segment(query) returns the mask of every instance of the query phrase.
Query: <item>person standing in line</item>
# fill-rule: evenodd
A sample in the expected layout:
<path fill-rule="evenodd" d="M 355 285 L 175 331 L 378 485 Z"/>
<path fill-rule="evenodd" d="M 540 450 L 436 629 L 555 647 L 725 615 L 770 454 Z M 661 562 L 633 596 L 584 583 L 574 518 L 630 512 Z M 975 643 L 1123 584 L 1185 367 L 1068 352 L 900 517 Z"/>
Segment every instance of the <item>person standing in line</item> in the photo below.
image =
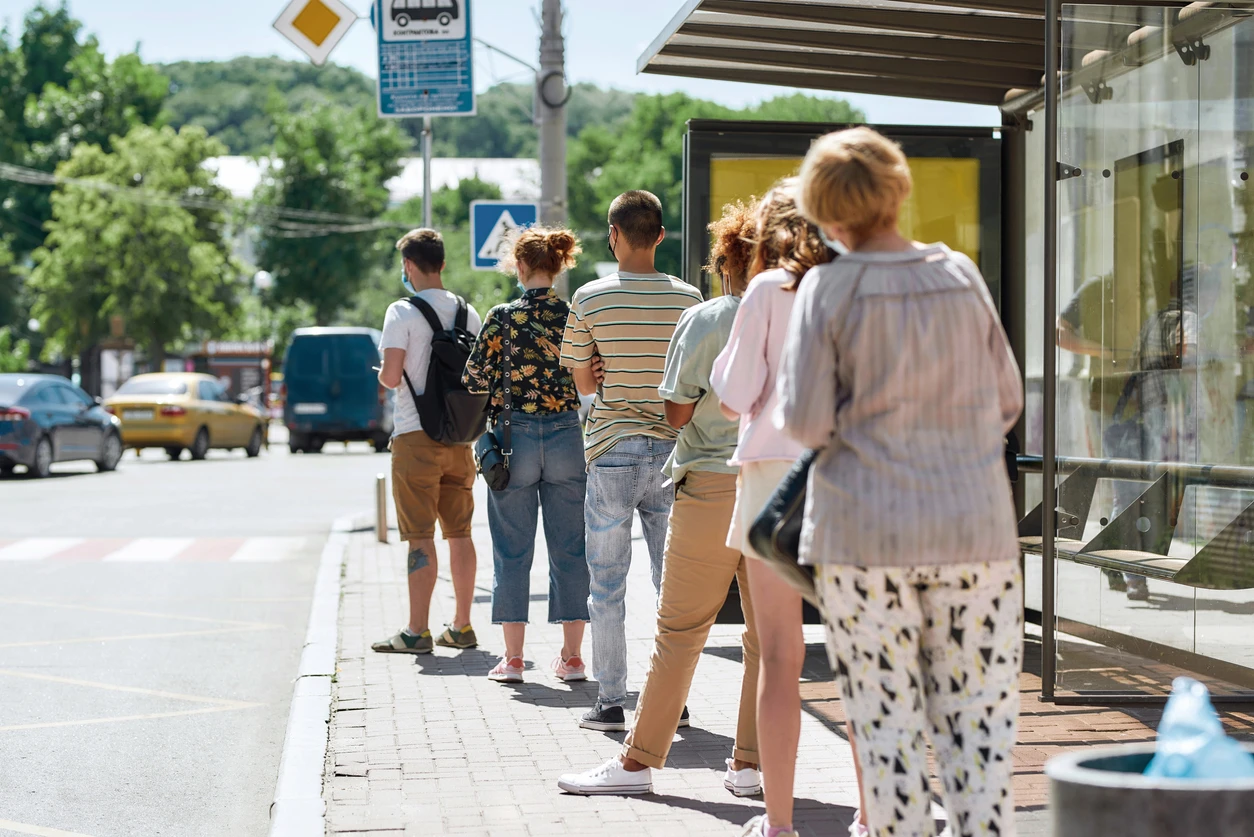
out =
<path fill-rule="evenodd" d="M 708 272 L 722 281 L 722 295 L 682 312 L 669 347 L 660 391 L 668 423 L 681 431 L 665 472 L 674 482 L 675 505 L 671 508 L 653 653 L 630 733 L 621 754 L 587 773 L 561 775 L 557 786 L 568 792 L 581 795 L 646 793 L 652 791 L 651 770 L 664 768 L 702 650 L 734 577 L 742 590 L 744 669 L 735 746 L 724 777 L 724 786 L 737 797 L 760 794 L 756 713 L 758 651 L 745 560 L 740 549 L 721 545 L 733 513 L 737 468 L 728 462 L 736 446 L 737 422 L 723 417 L 708 380 L 714 360 L 725 344 L 746 283 L 753 218 L 751 210 L 739 203 L 726 207 L 722 218 L 709 226 L 715 237 Z"/>
<path fill-rule="evenodd" d="M 560 365 L 560 346 L 570 306 L 553 291 L 554 277 L 573 266 L 581 247 L 570 230 L 532 227 L 519 233 L 501 269 L 516 273 L 524 296 L 490 310 L 463 375 L 463 382 L 471 392 L 490 393 L 490 421 L 499 429 L 504 407 L 503 356 L 508 345 L 511 370 L 511 449 L 508 487 L 488 493 L 488 516 L 493 545 L 494 575 L 492 598 L 492 622 L 503 626 L 506 653 L 487 676 L 498 682 L 522 682 L 524 668 L 523 649 L 530 604 L 530 575 L 534 554 L 538 512 L 542 512 L 549 563 L 548 620 L 563 625 L 563 648 L 551 664 L 552 673 L 563 682 L 587 679 L 580 650 L 588 614 L 588 577 L 583 526 L 586 483 L 578 396 L 572 374 Z"/>
<path fill-rule="evenodd" d="M 463 316 L 466 330 L 475 335 L 481 326 L 480 315 L 460 297 L 443 288 L 442 273 L 445 266 L 444 242 L 437 230 L 416 229 L 403 236 L 396 245 L 402 256 L 402 283 L 417 302 L 405 299 L 392 303 L 386 311 L 380 344 L 383 360 L 378 379 L 385 387 L 399 391 L 394 403 L 394 434 L 391 442 L 393 491 L 401 539 L 409 543 L 408 570 L 409 623 L 394 636 L 371 645 L 377 653 L 431 653 L 434 644 L 461 649 L 476 647 L 477 639 L 469 621 L 476 569 L 476 553 L 471 537 L 474 503 L 472 489 L 476 474 L 470 445 L 443 445 L 424 432 L 413 394 L 424 395 L 434 330 L 427 316 L 435 317 L 447 329 Z M 450 566 L 455 596 L 454 620 L 434 640 L 429 629 L 429 609 L 438 573 L 434 536 L 436 521 L 449 544 Z"/>
<path fill-rule="evenodd" d="M 1023 616 L 1016 518 L 1002 445 L 1023 406 L 1022 380 L 985 281 L 972 261 L 942 244 L 922 245 L 899 234 L 899 212 L 912 187 L 908 162 L 898 146 L 867 127 L 827 135 L 813 144 L 800 171 L 799 207 L 826 237 L 851 252 L 803 278 L 783 356 L 779 386 L 779 417 L 785 432 L 805 447 L 824 449 L 811 470 L 800 558 L 816 567 L 816 583 L 827 621 L 829 650 L 862 767 L 868 825 L 875 835 L 935 835 L 925 740 L 930 736 L 954 834 L 1015 835 L 1012 755 L 1018 715 Z"/>
<path fill-rule="evenodd" d="M 597 704 L 580 719 L 581 728 L 617 732 L 626 729 L 623 707 L 627 694 L 625 615 L 626 581 L 632 555 L 631 528 L 633 513 L 639 513 L 650 557 L 654 587 L 660 590 L 664 542 L 673 493 L 661 471 L 674 450 L 677 431 L 667 423 L 658 389 L 671 337 L 682 312 L 703 301 L 697 288 L 655 270 L 655 252 L 664 235 L 661 202 L 650 192 L 635 189 L 616 197 L 608 210 L 609 248 L 619 264 L 617 273 L 582 286 L 574 295 L 562 345 L 562 364 L 572 370 L 579 393 L 596 395 L 584 438 L 588 472 L 585 508 L 586 546 L 590 578 L 589 612 L 591 619 L 594 675 L 599 685 Z M 598 355 L 603 365 L 603 380 L 595 372 Z"/>
<path fill-rule="evenodd" d="M 711 381 L 726 416 L 740 418 L 738 444 L 731 462 L 739 467 L 735 513 L 726 536 L 728 545 L 757 560 L 747 536 L 754 520 L 803 450 L 772 424 L 780 359 L 800 281 L 812 267 L 829 262 L 834 255 L 822 240 L 817 229 L 802 216 L 796 205 L 797 178 L 782 180 L 766 194 L 757 209 L 749 287 L 737 314 L 729 341 L 715 363 Z M 748 573 L 761 652 L 761 671 L 758 681 L 758 725 L 762 731 L 760 748 L 767 814 L 753 818 L 746 826 L 745 835 L 776 837 L 792 835 L 794 779 L 801 721 L 799 682 L 805 654 L 801 596 L 764 561 L 750 560 Z M 855 815 L 851 834 L 860 837 L 865 827 L 861 813 Z"/>

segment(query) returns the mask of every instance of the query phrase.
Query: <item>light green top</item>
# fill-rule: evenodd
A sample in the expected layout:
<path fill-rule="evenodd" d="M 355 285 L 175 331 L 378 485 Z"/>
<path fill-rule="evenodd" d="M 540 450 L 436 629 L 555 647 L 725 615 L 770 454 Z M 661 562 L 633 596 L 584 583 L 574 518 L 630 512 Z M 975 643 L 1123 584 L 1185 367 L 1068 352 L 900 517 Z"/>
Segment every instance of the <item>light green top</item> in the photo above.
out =
<path fill-rule="evenodd" d="M 740 301 L 738 297 L 722 296 L 690 308 L 681 315 L 668 348 L 662 382 L 658 391 L 662 399 L 681 404 L 697 403 L 692 419 L 680 432 L 672 456 L 663 471 L 677 484 L 691 470 L 736 474 L 739 468 L 727 464 L 737 448 L 738 421 L 729 421 L 721 414 L 718 398 L 711 388 L 710 377 L 715 360 L 727 343 Z"/>

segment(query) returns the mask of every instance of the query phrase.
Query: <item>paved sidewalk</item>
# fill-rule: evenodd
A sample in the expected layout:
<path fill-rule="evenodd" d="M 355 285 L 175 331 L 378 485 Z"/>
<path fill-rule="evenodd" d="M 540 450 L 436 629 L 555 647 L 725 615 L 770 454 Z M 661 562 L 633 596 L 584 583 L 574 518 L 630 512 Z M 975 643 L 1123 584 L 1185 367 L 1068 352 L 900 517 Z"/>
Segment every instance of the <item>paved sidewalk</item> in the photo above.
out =
<path fill-rule="evenodd" d="M 679 732 L 666 771 L 654 771 L 654 794 L 637 797 L 578 797 L 561 794 L 555 783 L 560 773 L 590 768 L 619 752 L 625 733 L 598 733 L 577 728 L 578 716 L 595 701 L 596 683 L 563 684 L 551 677 L 547 666 L 561 646 L 561 628 L 546 624 L 547 559 L 540 539 L 532 581 L 532 620 L 526 650 L 528 667 L 525 684 L 501 685 L 485 679 L 503 647 L 500 631 L 490 622 L 491 556 L 481 486 L 475 532 L 479 564 L 473 619 L 482 646 L 462 653 L 440 648 L 425 657 L 371 653 L 369 643 L 390 635 L 406 622 L 404 546 L 376 544 L 372 531 L 353 534 L 346 563 L 340 621 L 340 651 L 325 786 L 330 834 L 479 835 L 736 835 L 745 821 L 762 810 L 760 800 L 738 800 L 722 789 L 721 774 L 732 747 L 741 673 L 738 626 L 715 626 L 688 697 L 693 726 Z M 1019 837 L 1043 837 L 1049 832 L 1044 760 L 1073 747 L 1151 740 L 1161 709 L 1064 706 L 1039 702 L 1039 644 L 1029 639 L 1023 680 L 1023 711 L 1015 757 Z M 851 754 L 843 734 L 843 714 L 826 666 L 821 627 L 806 627 L 809 650 L 802 686 L 803 722 L 797 773 L 796 824 L 801 835 L 844 835 L 857 803 Z M 629 709 L 645 675 L 655 625 L 654 598 L 643 542 L 637 538 L 628 595 Z M 433 607 L 433 626 L 451 617 L 453 597 L 441 546 L 441 575 Z M 1223 707 L 1229 730 L 1247 739 L 1254 730 L 1254 716 L 1235 707 Z M 1094 670 L 1108 669 L 1113 662 L 1100 650 L 1084 649 Z"/>
<path fill-rule="evenodd" d="M 528 634 L 526 683 L 509 685 L 491 682 L 485 676 L 504 648 L 499 630 L 490 620 L 491 554 L 483 503 L 478 504 L 474 537 L 480 553 L 473 621 L 482 646 L 463 652 L 440 648 L 425 657 L 371 653 L 369 643 L 390 635 L 406 622 L 404 546 L 376 544 L 372 533 L 355 533 L 349 549 L 343 587 L 339 662 L 326 779 L 330 834 L 390 834 L 591 835 L 624 833 L 656 835 L 739 834 L 741 825 L 762 810 L 760 800 L 737 800 L 722 787 L 723 760 L 731 755 L 741 674 L 738 626 L 715 626 L 688 698 L 693 726 L 680 732 L 669 759 L 673 768 L 654 773 L 655 794 L 633 798 L 569 796 L 559 792 L 555 781 L 560 773 L 594 767 L 619 751 L 625 734 L 591 732 L 577 727 L 578 717 L 595 701 L 596 683 L 563 684 L 549 675 L 548 664 L 561 648 L 560 627 L 546 624 L 547 561 L 541 536 L 532 581 L 532 621 Z M 803 719 L 796 818 L 803 834 L 844 835 L 857 803 L 849 745 L 820 719 L 807 713 Z M 628 595 L 629 709 L 645 675 L 655 626 L 655 602 L 643 541 L 637 539 Z M 442 546 L 440 576 L 432 617 L 433 625 L 452 617 L 453 599 Z M 822 650 L 815 644 L 811 669 L 822 670 Z M 810 627 L 807 639 L 820 643 L 822 629 Z"/>

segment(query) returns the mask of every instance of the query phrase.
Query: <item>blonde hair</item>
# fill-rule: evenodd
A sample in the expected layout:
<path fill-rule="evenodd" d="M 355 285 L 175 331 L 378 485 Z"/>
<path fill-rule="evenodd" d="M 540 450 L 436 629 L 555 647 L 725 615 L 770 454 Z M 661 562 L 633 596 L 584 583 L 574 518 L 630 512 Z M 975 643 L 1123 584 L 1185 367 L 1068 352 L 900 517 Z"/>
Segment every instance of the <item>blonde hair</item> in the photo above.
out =
<path fill-rule="evenodd" d="M 749 268 L 755 241 L 757 221 L 753 205 L 757 200 L 750 197 L 750 206 L 739 201 L 725 205 L 721 217 L 707 226 L 712 236 L 710 257 L 703 270 L 719 279 L 724 273 L 730 278 L 731 294 L 738 296 L 743 294 L 750 277 Z"/>
<path fill-rule="evenodd" d="M 509 251 L 499 262 L 499 269 L 506 273 L 515 273 L 519 262 L 526 264 L 531 270 L 554 276 L 576 265 L 576 256 L 583 251 L 576 236 L 570 229 L 555 229 L 536 226 L 530 226 L 517 233 L 510 244 Z"/>
<path fill-rule="evenodd" d="M 763 198 L 756 211 L 755 243 L 749 270 L 750 277 L 775 268 L 782 268 L 794 276 L 794 280 L 784 286 L 785 290 L 795 291 L 800 280 L 810 268 L 832 261 L 834 254 L 823 242 L 817 227 L 803 216 L 797 203 L 798 177 L 788 177 L 778 182 Z"/>
<path fill-rule="evenodd" d="M 857 235 L 863 235 L 887 227 L 896 227 L 901 206 L 912 191 L 912 180 L 906 157 L 898 145 L 870 128 L 858 127 L 828 134 L 815 141 L 806 156 L 800 171 L 799 207 L 806 217 L 816 224 L 841 224 Z"/>

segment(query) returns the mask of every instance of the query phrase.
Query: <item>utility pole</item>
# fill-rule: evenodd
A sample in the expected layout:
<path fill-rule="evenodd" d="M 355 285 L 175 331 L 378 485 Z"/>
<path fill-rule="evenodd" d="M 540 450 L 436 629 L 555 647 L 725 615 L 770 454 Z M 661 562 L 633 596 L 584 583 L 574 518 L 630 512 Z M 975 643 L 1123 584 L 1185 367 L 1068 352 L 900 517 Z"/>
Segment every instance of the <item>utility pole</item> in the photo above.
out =
<path fill-rule="evenodd" d="M 564 41 L 562 31 L 563 12 L 560 0 L 542 0 L 540 52 L 540 70 L 536 78 L 535 112 L 538 125 L 541 186 L 540 221 L 546 225 L 564 225 L 567 219 L 566 141 L 566 116 L 564 108 L 569 97 L 564 71 Z M 557 292 L 564 297 L 569 297 L 568 276 L 563 272 L 557 279 Z"/>

